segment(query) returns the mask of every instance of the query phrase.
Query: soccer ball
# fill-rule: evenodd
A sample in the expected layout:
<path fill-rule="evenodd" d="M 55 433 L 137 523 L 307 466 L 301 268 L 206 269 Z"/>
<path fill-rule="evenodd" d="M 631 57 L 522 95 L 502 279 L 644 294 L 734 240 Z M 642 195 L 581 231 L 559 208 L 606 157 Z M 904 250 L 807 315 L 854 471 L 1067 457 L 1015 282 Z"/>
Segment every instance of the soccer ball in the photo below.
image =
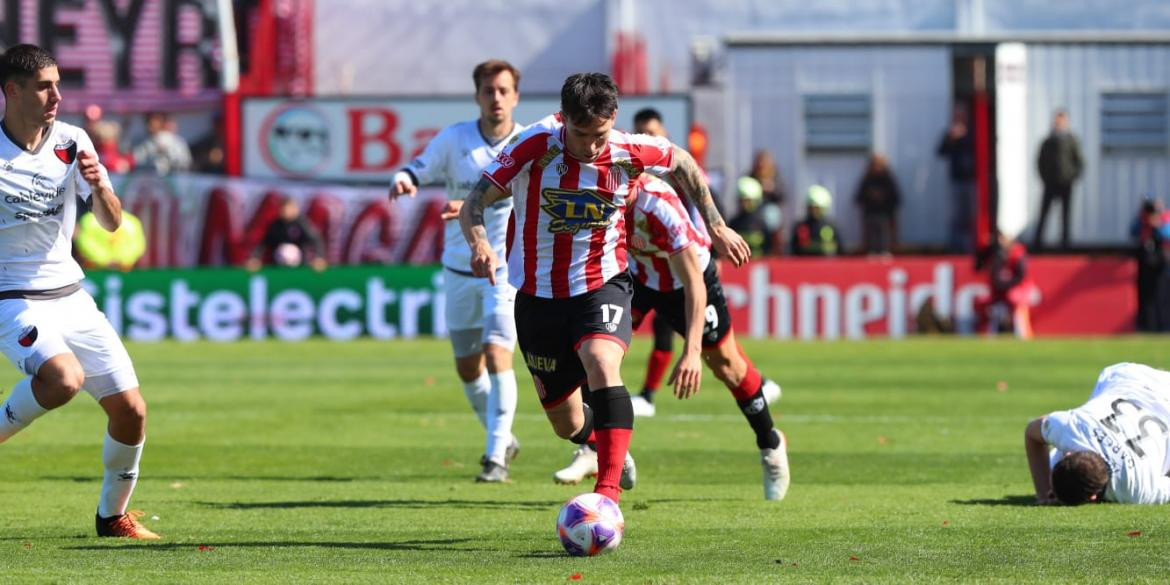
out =
<path fill-rule="evenodd" d="M 592 556 L 617 549 L 621 541 L 624 533 L 624 520 L 621 510 L 615 502 L 602 494 L 594 493 L 585 493 L 571 499 L 561 508 L 557 521 L 557 534 L 565 550 L 572 556 Z"/>

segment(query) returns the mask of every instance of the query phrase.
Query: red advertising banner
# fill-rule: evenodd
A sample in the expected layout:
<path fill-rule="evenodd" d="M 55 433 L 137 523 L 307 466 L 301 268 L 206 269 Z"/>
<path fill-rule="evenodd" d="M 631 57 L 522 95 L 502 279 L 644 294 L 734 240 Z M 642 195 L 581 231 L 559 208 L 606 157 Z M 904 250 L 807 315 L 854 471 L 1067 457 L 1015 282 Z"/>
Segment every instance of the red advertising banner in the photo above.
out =
<path fill-rule="evenodd" d="M 793 258 L 758 260 L 738 269 L 724 263 L 721 274 L 737 331 L 754 338 L 855 339 L 878 336 L 901 337 L 916 330 L 915 321 L 922 305 L 929 299 L 937 316 L 952 319 L 958 333 L 974 333 L 974 301 L 989 290 L 987 272 L 976 272 L 970 259 L 959 255 L 886 259 L 848 258 L 824 259 Z M 1135 267 L 1127 257 L 1093 258 L 1071 256 L 1034 258 L 1028 262 L 1029 273 L 1041 294 L 1030 315 L 1036 335 L 1093 335 L 1131 332 L 1136 308 Z"/>

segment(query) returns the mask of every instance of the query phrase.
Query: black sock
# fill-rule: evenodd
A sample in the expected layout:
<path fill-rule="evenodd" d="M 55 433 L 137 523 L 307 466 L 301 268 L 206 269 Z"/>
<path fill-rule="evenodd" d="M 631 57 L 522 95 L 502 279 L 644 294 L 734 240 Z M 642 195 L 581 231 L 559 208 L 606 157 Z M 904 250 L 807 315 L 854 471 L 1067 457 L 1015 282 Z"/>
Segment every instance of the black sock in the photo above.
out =
<path fill-rule="evenodd" d="M 594 414 L 592 409 L 588 404 L 583 402 L 582 406 L 584 415 L 584 424 L 581 430 L 569 438 L 570 441 L 579 445 L 585 445 L 594 428 Z"/>
<path fill-rule="evenodd" d="M 655 391 L 648 389 L 643 389 L 639 395 L 648 403 L 653 404 L 654 399 Z"/>
<path fill-rule="evenodd" d="M 749 399 L 736 402 L 747 419 L 749 424 L 755 433 L 757 446 L 761 449 L 770 448 L 775 448 L 779 446 L 779 436 L 773 432 L 774 425 L 772 418 L 761 388 Z"/>
<path fill-rule="evenodd" d="M 632 429 L 634 418 L 632 406 L 627 388 L 623 386 L 615 386 L 594 390 L 589 401 L 593 408 L 596 422 L 596 428 L 603 429 L 619 428 Z"/>

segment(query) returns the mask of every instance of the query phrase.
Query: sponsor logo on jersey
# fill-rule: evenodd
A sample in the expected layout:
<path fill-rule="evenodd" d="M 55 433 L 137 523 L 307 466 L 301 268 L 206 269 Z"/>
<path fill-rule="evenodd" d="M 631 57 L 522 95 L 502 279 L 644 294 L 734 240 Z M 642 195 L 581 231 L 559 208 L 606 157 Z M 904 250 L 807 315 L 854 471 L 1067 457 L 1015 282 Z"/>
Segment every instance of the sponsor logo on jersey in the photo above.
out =
<path fill-rule="evenodd" d="M 562 153 L 562 149 L 558 146 L 556 144 L 549 146 L 547 151 L 539 160 L 537 164 L 540 168 L 547 168 L 555 158 Z M 568 170 L 567 164 L 565 169 Z"/>
<path fill-rule="evenodd" d="M 632 162 L 626 159 L 613 160 L 613 164 L 616 168 L 620 168 L 625 171 L 630 180 L 636 179 L 640 176 L 641 172 Z"/>
<path fill-rule="evenodd" d="M 617 206 L 600 196 L 595 191 L 585 190 L 546 189 L 541 192 L 546 202 L 540 207 L 552 217 L 547 230 L 552 233 L 576 233 L 583 229 L 607 228 L 611 225 L 613 217 L 618 210 Z"/>
<path fill-rule="evenodd" d="M 525 352 L 525 360 L 528 367 L 532 370 L 550 373 L 555 372 L 557 367 L 557 359 Z"/>
<path fill-rule="evenodd" d="M 37 340 L 38 334 L 37 326 L 29 326 L 22 330 L 18 339 L 19 345 L 23 347 L 30 347 Z"/>
<path fill-rule="evenodd" d="M 17 418 L 12 410 L 11 405 L 5 405 L 5 415 L 10 424 L 18 424 Z"/>
<path fill-rule="evenodd" d="M 516 162 L 514 158 L 507 154 L 501 152 L 497 158 L 497 162 L 504 168 L 511 168 L 515 166 Z"/>
<path fill-rule="evenodd" d="M 560 162 L 555 165 L 555 170 L 557 174 L 561 176 L 565 175 L 568 171 L 568 166 L 565 162 Z"/>
<path fill-rule="evenodd" d="M 72 138 L 54 146 L 54 153 L 58 159 L 67 165 L 71 164 L 75 161 L 77 153 L 77 144 Z"/>
<path fill-rule="evenodd" d="M 519 141 L 520 137 L 520 133 L 517 133 L 509 140 L 507 144 L 510 145 L 515 143 Z"/>

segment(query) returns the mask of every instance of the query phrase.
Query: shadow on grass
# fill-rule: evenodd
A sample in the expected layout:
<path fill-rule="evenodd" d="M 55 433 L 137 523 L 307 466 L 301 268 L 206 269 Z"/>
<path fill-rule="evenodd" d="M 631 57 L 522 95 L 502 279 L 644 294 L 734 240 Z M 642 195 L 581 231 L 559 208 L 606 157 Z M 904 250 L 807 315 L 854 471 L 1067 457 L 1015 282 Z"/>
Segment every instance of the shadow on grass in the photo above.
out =
<path fill-rule="evenodd" d="M 402 500 L 336 500 L 302 501 L 248 502 L 196 502 L 201 506 L 225 510 L 320 508 L 350 508 L 355 509 L 378 508 L 427 509 L 436 508 L 484 509 L 533 510 L 545 510 L 559 506 L 564 502 L 558 501 L 515 501 L 450 499 L 442 500 L 428 500 L 404 499 Z"/>
<path fill-rule="evenodd" d="M 1007 496 L 997 499 L 981 499 L 959 500 L 951 500 L 951 503 L 963 505 L 980 506 L 1019 506 L 1032 507 L 1036 506 L 1036 500 L 1035 496 L 1029 495 L 1022 495 L 1020 496 Z"/>
<path fill-rule="evenodd" d="M 364 478 L 356 477 L 321 476 L 300 477 L 294 476 L 216 476 L 212 477 L 206 476 L 195 477 L 189 476 L 164 476 L 150 475 L 149 480 L 166 481 L 191 481 L 195 480 L 208 481 L 266 481 L 289 482 L 314 482 L 343 483 L 364 480 L 380 479 L 369 477 Z M 103 480 L 99 474 L 92 476 L 41 476 L 39 480 L 52 481 L 70 481 L 76 483 L 97 483 Z"/>
<path fill-rule="evenodd" d="M 450 551 L 473 552 L 486 551 L 490 549 L 457 547 L 453 546 L 472 541 L 469 537 L 457 539 L 413 540 L 398 542 L 372 542 L 256 541 L 232 542 L 204 542 L 133 544 L 112 543 L 108 545 L 93 545 L 61 547 L 65 550 L 115 551 L 125 550 L 176 551 L 194 550 L 211 552 L 216 549 L 251 548 L 290 548 L 311 547 L 335 549 L 423 551 Z"/>

